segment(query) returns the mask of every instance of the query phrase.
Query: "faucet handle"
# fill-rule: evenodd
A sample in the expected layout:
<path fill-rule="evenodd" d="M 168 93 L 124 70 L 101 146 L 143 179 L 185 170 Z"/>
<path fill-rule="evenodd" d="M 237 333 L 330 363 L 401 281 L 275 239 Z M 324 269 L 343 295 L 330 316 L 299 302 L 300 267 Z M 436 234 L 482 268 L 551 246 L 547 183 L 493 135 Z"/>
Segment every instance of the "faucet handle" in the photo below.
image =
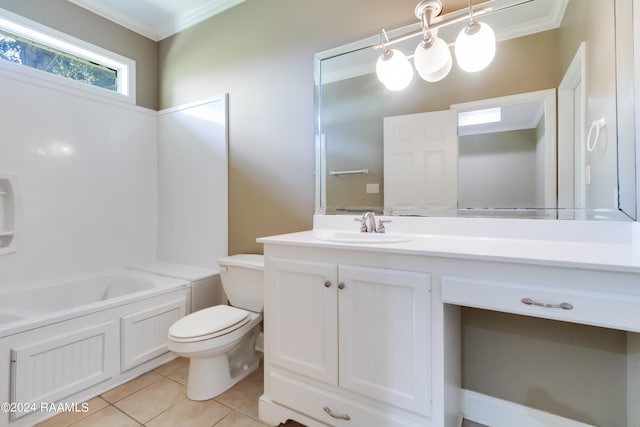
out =
<path fill-rule="evenodd" d="M 384 233 L 386 230 L 384 224 L 384 223 L 388 223 L 393 221 L 391 220 L 381 220 L 381 218 L 378 222 L 377 231 L 379 233 Z"/>
<path fill-rule="evenodd" d="M 364 217 L 360 218 L 361 217 L 358 217 L 354 218 L 354 221 L 358 221 L 361 223 L 360 232 L 366 232 L 367 230 L 366 222 Z"/>

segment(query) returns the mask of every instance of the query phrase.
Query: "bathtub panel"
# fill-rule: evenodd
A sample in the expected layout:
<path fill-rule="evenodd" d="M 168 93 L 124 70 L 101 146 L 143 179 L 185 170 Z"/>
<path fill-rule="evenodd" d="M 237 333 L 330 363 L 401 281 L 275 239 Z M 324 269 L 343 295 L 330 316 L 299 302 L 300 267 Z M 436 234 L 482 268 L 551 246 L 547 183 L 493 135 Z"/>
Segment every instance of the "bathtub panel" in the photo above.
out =
<path fill-rule="evenodd" d="M 167 347 L 167 341 L 168 331 L 171 325 L 186 314 L 186 298 L 181 298 L 159 306 L 137 313 L 121 317 L 120 321 L 121 335 L 121 372 L 125 372 L 137 366 L 169 351 Z"/>
<path fill-rule="evenodd" d="M 35 402 L 37 407 L 42 403 L 54 402 L 111 378 L 113 370 L 114 362 L 109 356 L 114 349 L 114 322 L 111 321 L 63 335 L 53 337 L 11 350 L 11 403 Z M 12 413 L 12 418 L 16 419 L 28 413 Z"/>
<path fill-rule="evenodd" d="M 51 404 L 65 403 L 70 405 L 87 400 L 167 362 L 176 356 L 165 350 L 153 353 L 153 341 L 159 348 L 165 340 L 175 312 L 182 316 L 189 304 L 190 292 L 187 282 L 139 272 L 126 272 L 130 279 L 120 283 L 135 283 L 135 279 L 146 277 L 156 284 L 151 289 L 83 305 L 75 308 L 45 313 L 0 325 L 0 402 L 35 403 L 36 413 L 12 418 L 8 412 L 0 412 L 0 426 L 30 427 L 55 414 L 55 410 L 48 409 L 40 410 L 40 403 Z M 121 319 L 127 319 L 133 323 L 139 322 L 139 336 L 155 336 L 154 340 L 147 341 L 146 348 L 128 349 L 121 337 Z M 140 357 L 125 371 L 121 365 L 123 354 L 146 354 L 146 358 Z M 83 288 L 90 283 L 84 278 L 75 284 Z M 63 286 L 58 288 L 63 296 L 71 289 Z M 104 276 L 98 276 L 94 282 L 95 286 L 103 282 Z M 106 327 L 105 338 L 100 337 L 100 329 Z M 104 374 L 99 369 L 100 363 L 104 363 Z M 98 349 L 103 345 L 102 355 Z M 16 310 L 26 315 L 25 310 Z M 4 300 L 0 294 L 0 304 Z M 172 310 L 176 305 L 181 308 Z M 70 387 L 65 388 L 65 381 Z"/>

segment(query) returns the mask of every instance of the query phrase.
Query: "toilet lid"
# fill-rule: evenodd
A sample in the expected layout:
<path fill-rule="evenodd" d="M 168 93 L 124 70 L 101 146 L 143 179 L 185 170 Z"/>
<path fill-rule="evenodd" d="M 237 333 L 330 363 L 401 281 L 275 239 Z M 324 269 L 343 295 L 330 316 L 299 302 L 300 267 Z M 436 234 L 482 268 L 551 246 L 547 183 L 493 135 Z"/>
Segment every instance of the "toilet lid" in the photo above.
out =
<path fill-rule="evenodd" d="M 217 305 L 190 314 L 182 318 L 173 324 L 168 331 L 170 336 L 180 339 L 188 339 L 210 335 L 223 331 L 226 333 L 237 328 L 232 326 L 238 327 L 242 324 L 246 323 L 249 313 L 247 311 L 234 307 L 226 305 Z"/>

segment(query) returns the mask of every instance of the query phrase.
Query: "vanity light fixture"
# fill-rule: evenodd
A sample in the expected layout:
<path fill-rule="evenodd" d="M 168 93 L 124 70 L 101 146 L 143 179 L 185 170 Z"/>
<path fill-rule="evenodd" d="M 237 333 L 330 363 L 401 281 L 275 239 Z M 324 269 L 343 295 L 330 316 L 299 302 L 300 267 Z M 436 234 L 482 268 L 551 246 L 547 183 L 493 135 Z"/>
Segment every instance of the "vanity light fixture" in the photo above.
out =
<path fill-rule="evenodd" d="M 442 12 L 442 0 L 422 0 L 416 5 L 415 14 L 421 24 L 420 31 L 412 33 L 390 40 L 384 28 L 380 34 L 380 42 L 375 48 L 384 50 L 377 61 L 376 70 L 378 78 L 389 90 L 398 91 L 407 87 L 412 80 L 413 72 L 405 55 L 397 49 L 389 49 L 390 45 L 403 41 L 415 36 L 422 35 L 422 40 L 415 49 L 413 59 L 416 70 L 422 79 L 428 82 L 437 82 L 447 76 L 452 67 L 452 55 L 446 42 L 437 35 L 438 28 L 463 21 L 468 19 L 468 24 L 459 34 L 455 43 L 455 51 L 457 62 L 462 69 L 468 72 L 475 72 L 484 69 L 491 63 L 496 51 L 495 36 L 491 27 L 474 19 L 474 12 L 471 0 L 469 0 L 469 15 L 452 14 L 448 19 L 433 20 Z M 491 6 L 485 6 L 476 11 L 476 16 L 491 10 Z"/>

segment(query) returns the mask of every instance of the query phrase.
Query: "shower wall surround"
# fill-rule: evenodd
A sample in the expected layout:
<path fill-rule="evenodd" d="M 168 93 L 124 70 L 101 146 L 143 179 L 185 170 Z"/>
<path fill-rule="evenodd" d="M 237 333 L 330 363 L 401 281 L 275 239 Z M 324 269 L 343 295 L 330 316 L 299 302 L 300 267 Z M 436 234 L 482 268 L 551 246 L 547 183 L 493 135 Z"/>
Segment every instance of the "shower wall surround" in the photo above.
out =
<path fill-rule="evenodd" d="M 0 141 L 0 171 L 15 177 L 21 192 L 21 227 L 15 237 L 16 251 L 0 256 L 0 287 L 53 280 L 59 277 L 114 270 L 128 264 L 150 261 L 155 257 L 157 196 L 157 113 L 151 110 L 59 90 L 55 87 L 24 80 L 21 76 L 3 72 L 0 76 L 0 91 L 5 102 L 0 103 L 1 136 Z M 9 200 L 3 199 L 3 224 L 0 233 L 11 233 L 8 216 Z M 8 193 L 7 179 L 0 191 Z"/>

